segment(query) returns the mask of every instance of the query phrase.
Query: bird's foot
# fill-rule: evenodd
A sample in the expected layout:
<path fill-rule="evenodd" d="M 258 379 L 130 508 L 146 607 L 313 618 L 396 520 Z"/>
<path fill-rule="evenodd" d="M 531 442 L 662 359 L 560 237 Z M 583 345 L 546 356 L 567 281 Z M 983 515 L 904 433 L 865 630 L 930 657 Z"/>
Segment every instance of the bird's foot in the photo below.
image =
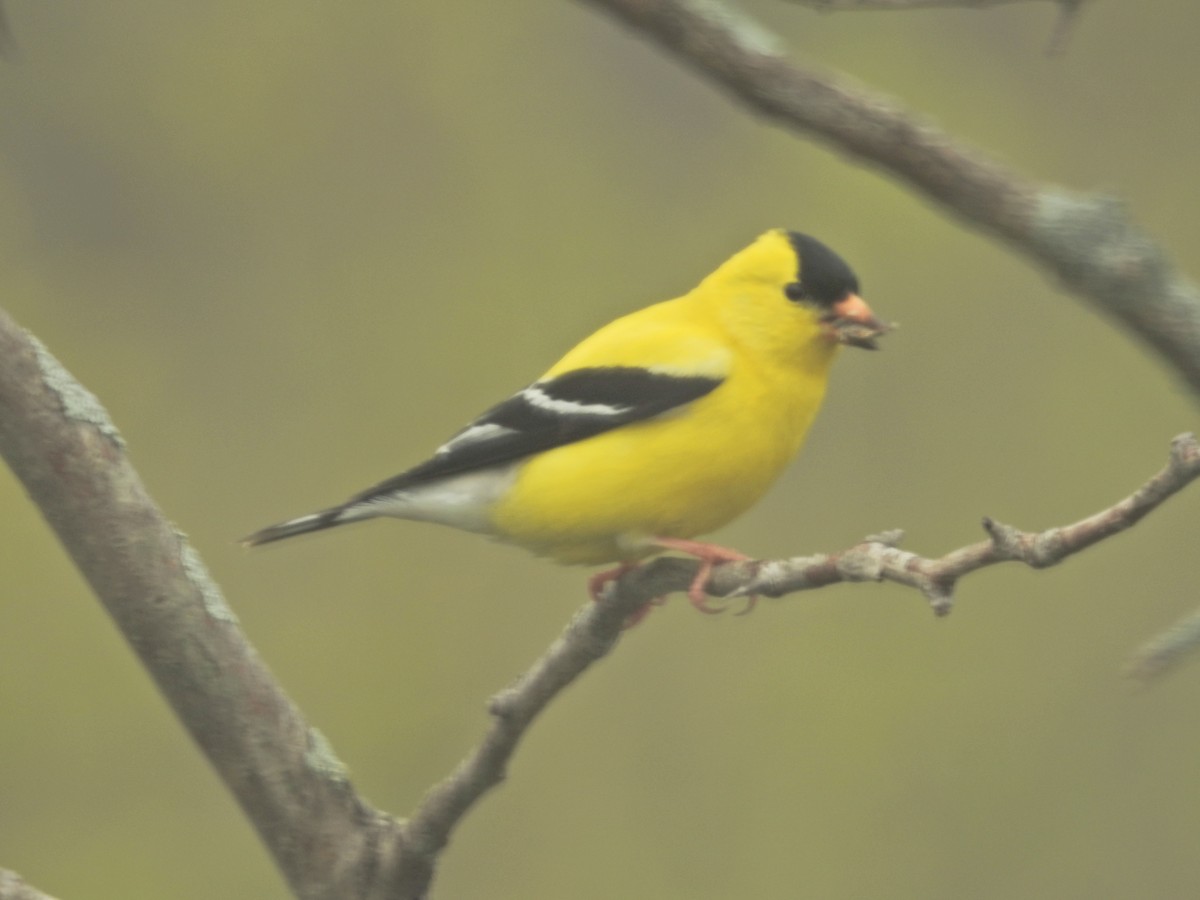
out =
<path fill-rule="evenodd" d="M 695 557 L 700 561 L 700 566 L 687 591 L 687 595 L 694 608 L 706 614 L 717 614 L 725 611 L 724 607 L 714 606 L 709 603 L 705 588 L 715 566 L 722 563 L 748 561 L 750 557 L 738 551 L 718 545 L 704 542 L 677 538 L 661 537 L 654 539 L 654 544 L 664 549 L 673 550 Z M 752 611 L 758 600 L 757 595 L 748 595 L 746 607 L 737 614 L 743 615 Z"/>
<path fill-rule="evenodd" d="M 699 560 L 700 565 L 687 591 L 688 599 L 695 609 L 706 614 L 715 615 L 726 611 L 726 607 L 711 604 L 705 588 L 714 568 L 720 564 L 745 561 L 751 558 L 741 552 L 715 544 L 679 538 L 662 537 L 653 539 L 654 546 L 683 553 Z M 595 574 L 588 579 L 588 592 L 593 601 L 599 602 L 607 586 L 638 566 L 636 562 L 626 562 Z M 653 608 L 665 604 L 666 596 L 659 596 L 650 601 L 627 618 L 623 626 L 626 630 L 640 623 Z M 745 615 L 752 611 L 758 602 L 758 596 L 753 594 L 746 597 L 746 606 L 735 615 Z"/>

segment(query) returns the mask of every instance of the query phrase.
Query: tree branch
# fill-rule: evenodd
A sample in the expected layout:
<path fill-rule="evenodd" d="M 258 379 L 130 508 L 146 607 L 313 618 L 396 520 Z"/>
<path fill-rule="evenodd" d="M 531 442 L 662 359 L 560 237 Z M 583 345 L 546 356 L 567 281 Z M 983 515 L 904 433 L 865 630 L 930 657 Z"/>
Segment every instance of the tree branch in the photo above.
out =
<path fill-rule="evenodd" d="M 501 782 L 520 739 L 551 700 L 615 645 L 627 620 L 655 598 L 687 589 L 696 571 L 696 561 L 662 557 L 628 573 L 612 585 L 601 603 L 585 605 L 546 653 L 514 685 L 494 697 L 488 707 L 493 720 L 481 743 L 445 780 L 428 793 L 408 822 L 400 823 L 362 801 L 322 735 L 308 725 L 256 655 L 194 551 L 156 509 L 126 458 L 122 440 L 100 404 L 33 338 L 0 311 L 0 452 L 24 484 L 178 715 L 252 821 L 296 893 L 302 898 L 416 898 L 424 895 L 440 853 L 462 816 L 489 790 Z M 964 575 L 1000 561 L 1019 560 L 1036 567 L 1048 566 L 1133 524 L 1200 473 L 1200 445 L 1186 434 L 1174 440 L 1170 464 L 1126 500 L 1071 525 L 1032 535 L 985 519 L 990 539 L 929 560 L 898 549 L 899 531 L 874 537 L 837 554 L 724 564 L 714 571 L 707 588 L 718 597 L 781 596 L 842 581 L 889 580 L 922 590 L 939 614 L 949 610 L 955 584 Z"/>
<path fill-rule="evenodd" d="M 156 508 L 126 456 L 124 442 L 99 401 L 76 381 L 43 345 L 0 310 L 0 455 L 8 462 L 183 723 L 252 821 L 297 896 L 325 900 L 401 900 L 425 896 L 438 855 L 462 816 L 489 789 L 499 783 L 521 737 L 552 698 L 615 645 L 625 620 L 644 604 L 634 596 L 586 606 L 523 678 L 491 700 L 492 724 L 477 750 L 423 800 L 413 817 L 403 824 L 361 800 L 325 738 L 307 723 L 256 654 L 194 550 Z"/>
<path fill-rule="evenodd" d="M 688 587 L 697 563 L 662 557 L 621 577 L 601 602 L 583 607 L 540 661 L 489 704 L 492 721 L 480 745 L 402 823 L 368 805 L 355 791 L 344 768 L 320 733 L 310 727 L 256 654 L 194 550 L 156 508 L 126 457 L 123 441 L 99 403 L 39 343 L 0 311 L 0 449 L 180 719 L 247 814 L 298 896 L 310 898 L 410 898 L 425 894 L 438 855 L 465 812 L 502 779 L 521 738 L 552 698 L 616 645 L 625 621 L 654 598 Z M 1121 204 L 1107 197 L 1077 195 L 1029 182 L 890 102 L 845 80 L 790 65 L 781 58 L 764 32 L 716 6 L 680 0 L 589 0 L 637 27 L 763 114 L 818 137 L 853 157 L 885 169 L 969 223 L 1012 244 L 1159 350 L 1194 388 L 1200 391 L 1200 291 L 1173 271 L 1160 248 L 1128 221 Z M 921 590 L 939 614 L 949 611 L 957 581 L 969 573 L 1005 560 L 1046 567 L 1125 529 L 1200 474 L 1200 448 L 1190 435 L 1174 441 L 1170 464 L 1131 496 L 1083 521 L 1030 534 L 984 519 L 989 538 L 932 560 L 896 548 L 901 532 L 874 536 L 840 553 L 721 565 L 707 585 L 719 597 L 773 596 L 846 581 L 889 580 Z M 12 873 L 0 871 L 0 898 L 45 899 Z M 874 8 L 949 5 L 980 7 L 1019 0 L 876 1 Z M 1177 658 L 1177 641 L 1142 654 L 1159 667 Z M 867 8 L 871 0 L 811 0 L 815 8 Z M 1068 12 L 1079 0 L 1055 0 Z M 1190 639 L 1200 641 L 1200 617 Z"/>
<path fill-rule="evenodd" d="M 646 604 L 636 591 L 608 597 L 603 603 L 590 603 L 580 609 L 561 635 L 532 667 L 510 687 L 494 696 L 488 704 L 492 722 L 481 743 L 445 780 L 430 791 L 404 828 L 412 852 L 429 854 L 431 860 L 445 844 L 452 829 L 471 806 L 485 793 L 505 779 L 507 765 L 520 739 L 536 717 L 557 694 L 610 651 L 620 637 L 625 621 Z"/>
<path fill-rule="evenodd" d="M 1041 532 L 1024 532 L 985 517 L 983 523 L 989 539 L 954 550 L 938 558 L 927 558 L 896 548 L 904 533 L 898 530 L 872 536 L 841 552 L 774 560 L 753 560 L 717 566 L 706 587 L 712 595 L 729 599 L 756 596 L 776 597 L 841 582 L 890 581 L 920 590 L 939 616 L 951 611 L 956 584 L 963 576 L 1000 562 L 1017 561 L 1037 569 L 1051 566 L 1133 525 L 1169 497 L 1200 476 L 1200 444 L 1192 434 L 1183 434 L 1173 439 L 1168 464 L 1130 496 L 1080 521 Z M 614 586 L 622 599 L 622 608 L 637 606 L 674 591 L 686 591 L 699 566 L 695 560 L 662 557 L 619 578 Z"/>
<path fill-rule="evenodd" d="M 775 597 L 843 582 L 890 581 L 920 590 L 939 616 L 950 611 L 957 581 L 975 571 L 1001 562 L 1018 561 L 1035 568 L 1046 568 L 1133 525 L 1169 497 L 1200 476 L 1200 445 L 1190 433 L 1173 439 L 1168 464 L 1130 496 L 1078 522 L 1036 533 L 1023 532 L 984 518 L 989 539 L 932 559 L 897 549 L 899 530 L 872 537 L 839 553 L 723 564 L 715 569 L 706 586 L 710 594 L 728 599 L 759 595 Z M 514 685 L 494 697 L 488 707 L 493 720 L 482 742 L 449 776 L 428 794 L 404 829 L 411 853 L 427 855 L 430 867 L 458 821 L 475 802 L 504 779 L 507 766 L 522 736 L 550 700 L 616 645 L 625 623 L 647 605 L 670 593 L 686 591 L 696 574 L 698 561 L 673 557 L 660 557 L 630 571 L 608 586 L 601 603 L 584 606 L 548 651 Z"/>
<path fill-rule="evenodd" d="M 0 310 L 0 450 L 178 716 L 247 814 L 298 897 L 339 898 L 417 896 L 402 889 L 429 879 L 419 866 L 406 866 L 399 824 L 361 801 L 324 738 L 306 722 L 241 633 L 234 616 L 194 550 L 154 504 L 126 456 L 122 440 L 100 403 L 37 341 Z"/>
<path fill-rule="evenodd" d="M 0 869 L 0 900 L 55 900 L 51 896 L 36 889 L 23 880 L 17 873 L 4 869 Z"/>
<path fill-rule="evenodd" d="M 167 699 L 257 829 L 298 897 L 397 899 L 423 897 L 450 832 L 473 803 L 500 780 L 521 736 L 551 699 L 616 644 L 624 622 L 642 603 L 632 597 L 583 608 L 549 650 L 517 683 L 491 700 L 492 725 L 477 750 L 425 798 L 406 824 L 372 808 L 355 793 L 344 768 L 322 735 L 307 724 L 241 633 L 234 616 L 194 550 L 156 508 L 126 457 L 123 440 L 100 403 L 35 339 L 0 310 L 0 455 L 9 463 Z"/>
<path fill-rule="evenodd" d="M 882 169 L 972 226 L 1000 238 L 1050 272 L 1098 310 L 1117 321 L 1158 352 L 1194 390 L 1200 394 L 1200 288 L 1176 272 L 1161 247 L 1129 220 L 1122 202 L 1101 194 L 1079 194 L 1030 181 L 953 138 L 889 99 L 848 80 L 785 61 L 772 36 L 754 22 L 710 0 L 702 4 L 688 0 L 587 0 L 644 34 L 759 113 L 827 143 L 851 157 Z"/>

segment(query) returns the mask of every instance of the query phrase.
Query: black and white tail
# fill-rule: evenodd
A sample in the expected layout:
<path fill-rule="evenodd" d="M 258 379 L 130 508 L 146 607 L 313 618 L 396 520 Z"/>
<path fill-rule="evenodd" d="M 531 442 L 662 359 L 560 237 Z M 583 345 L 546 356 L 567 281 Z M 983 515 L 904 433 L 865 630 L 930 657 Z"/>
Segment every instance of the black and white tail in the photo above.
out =
<path fill-rule="evenodd" d="M 278 523 L 264 528 L 240 539 L 239 543 L 246 547 L 253 547 L 303 534 L 322 530 L 366 518 L 373 518 L 375 513 L 365 513 L 360 505 L 357 510 L 350 504 L 331 508 Z"/>

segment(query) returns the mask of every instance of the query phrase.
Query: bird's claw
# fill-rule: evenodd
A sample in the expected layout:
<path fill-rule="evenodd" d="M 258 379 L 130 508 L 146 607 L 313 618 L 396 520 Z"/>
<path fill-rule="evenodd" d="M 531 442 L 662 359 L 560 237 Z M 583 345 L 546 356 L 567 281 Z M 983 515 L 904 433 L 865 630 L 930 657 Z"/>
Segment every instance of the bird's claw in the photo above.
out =
<path fill-rule="evenodd" d="M 699 596 L 694 596 L 690 590 L 688 596 L 693 607 L 704 614 L 718 614 L 726 612 L 729 607 L 727 603 L 721 606 L 712 606 L 707 595 L 702 592 Z M 742 609 L 733 614 L 737 616 L 745 616 L 754 610 L 759 598 L 757 594 L 739 595 L 744 597 L 746 602 Z M 722 601 L 729 601 L 735 598 L 732 596 L 717 598 Z"/>
<path fill-rule="evenodd" d="M 751 558 L 737 551 L 707 543 L 675 538 L 661 538 L 654 541 L 663 548 L 685 553 L 698 559 L 699 567 L 686 592 L 691 605 L 698 611 L 708 615 L 720 614 L 728 610 L 728 603 L 714 606 L 705 588 L 714 569 L 719 564 L 745 561 Z M 638 563 L 626 562 L 595 574 L 588 579 L 588 592 L 593 601 L 600 602 L 608 586 L 636 567 Z M 660 595 L 626 618 L 623 628 L 628 629 L 640 623 L 653 607 L 663 605 L 667 598 Z M 727 597 L 717 598 L 726 601 L 745 595 L 746 605 L 734 615 L 742 616 L 750 613 L 757 604 L 758 598 L 756 594 L 741 594 L 736 591 Z"/>

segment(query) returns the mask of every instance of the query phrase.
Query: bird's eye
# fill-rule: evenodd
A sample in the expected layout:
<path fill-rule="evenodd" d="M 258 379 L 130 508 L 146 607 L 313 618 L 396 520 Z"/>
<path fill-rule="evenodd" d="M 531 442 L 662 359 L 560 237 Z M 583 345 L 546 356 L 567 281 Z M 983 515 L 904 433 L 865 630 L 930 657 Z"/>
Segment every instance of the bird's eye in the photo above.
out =
<path fill-rule="evenodd" d="M 792 282 L 785 285 L 784 292 L 788 299 L 794 301 L 801 301 L 807 299 L 809 295 L 803 283 L 799 282 Z"/>

